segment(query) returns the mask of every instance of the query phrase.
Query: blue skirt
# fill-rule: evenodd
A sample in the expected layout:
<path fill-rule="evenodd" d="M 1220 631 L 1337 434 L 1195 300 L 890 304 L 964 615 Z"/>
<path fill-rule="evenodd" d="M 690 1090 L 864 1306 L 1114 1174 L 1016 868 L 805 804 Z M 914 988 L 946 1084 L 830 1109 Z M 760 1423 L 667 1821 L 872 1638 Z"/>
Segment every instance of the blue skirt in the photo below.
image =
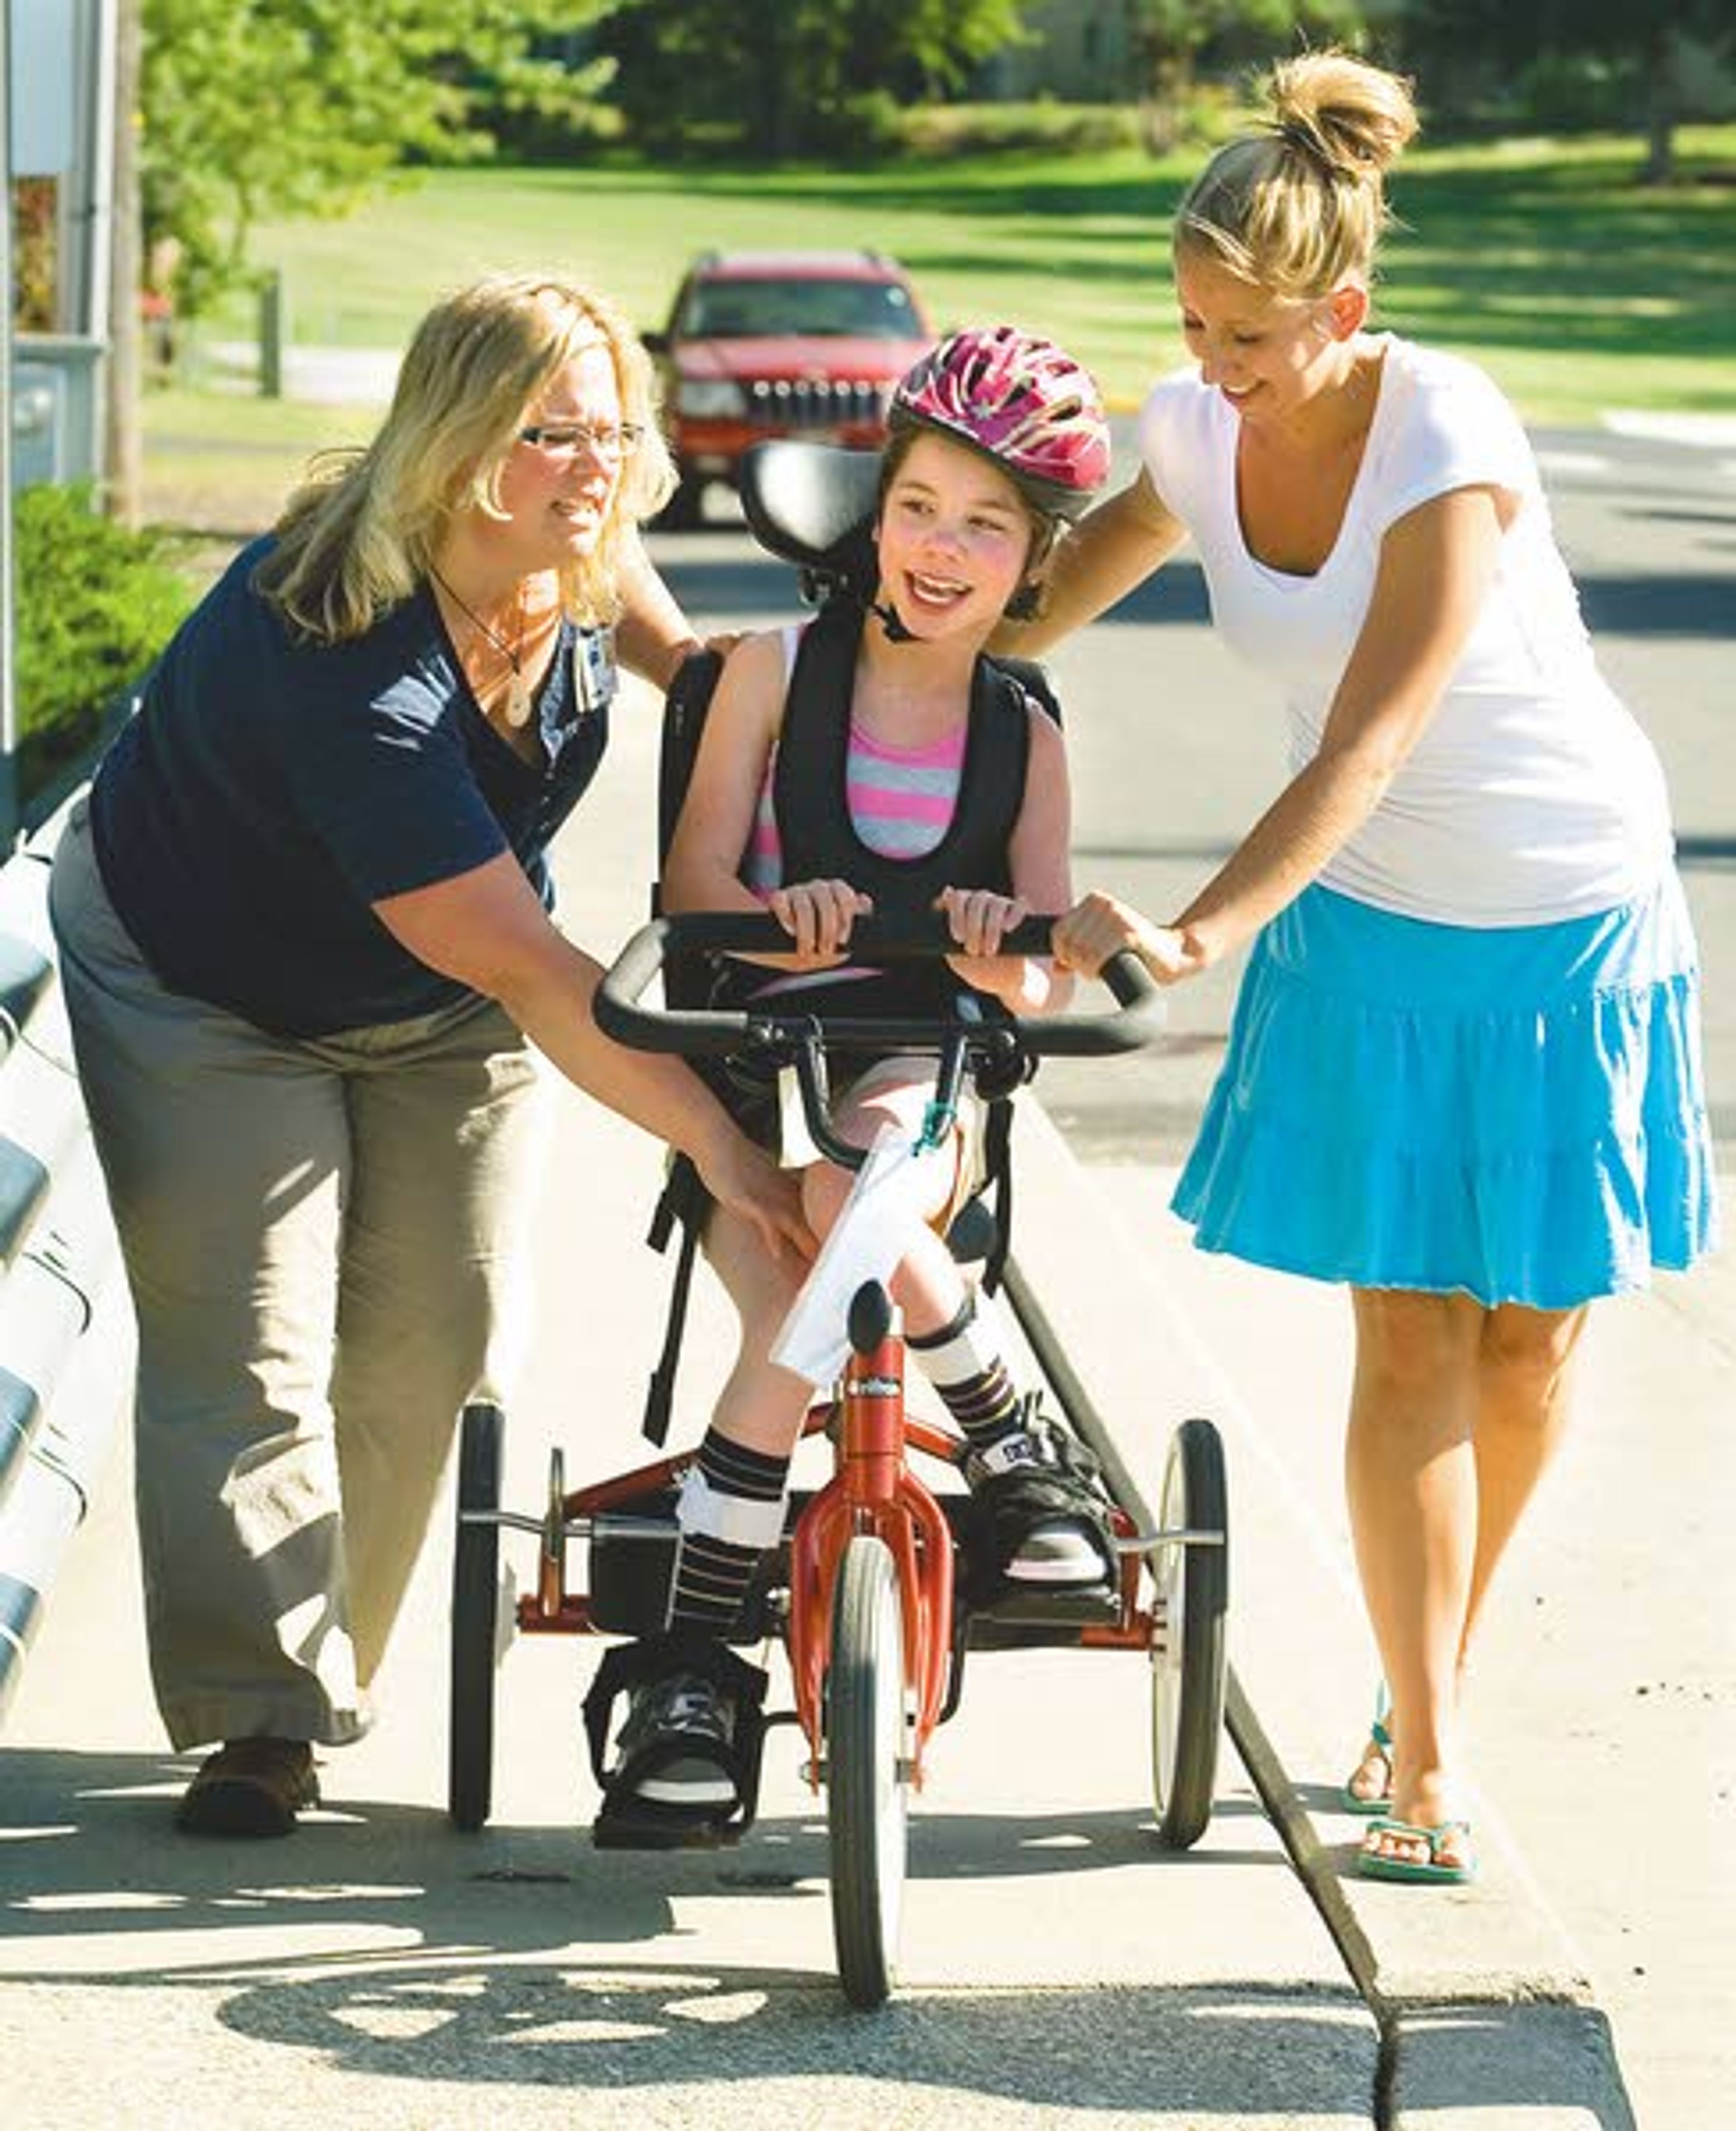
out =
<path fill-rule="evenodd" d="M 1317 885 L 1273 920 L 1255 940 L 1240 992 L 1225 1061 L 1172 1202 L 1203 1247 L 1308 1276 L 1370 1287 L 1466 1292 L 1482 1302 L 1559 1310 L 1648 1284 L 1652 1268 L 1685 1269 L 1718 1241 L 1714 1167 L 1701 1075 L 1696 949 L 1680 881 L 1673 871 L 1646 898 L 1611 912 L 1544 926 L 1492 929 L 1439 925 L 1381 911 Z"/>

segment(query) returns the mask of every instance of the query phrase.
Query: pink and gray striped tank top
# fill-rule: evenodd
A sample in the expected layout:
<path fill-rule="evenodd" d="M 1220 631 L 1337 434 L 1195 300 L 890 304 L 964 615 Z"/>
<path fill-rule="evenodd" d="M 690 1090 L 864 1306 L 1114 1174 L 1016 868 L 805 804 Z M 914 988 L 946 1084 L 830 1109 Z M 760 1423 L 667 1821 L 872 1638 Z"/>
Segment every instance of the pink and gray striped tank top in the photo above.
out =
<path fill-rule="evenodd" d="M 846 788 L 849 812 L 856 835 L 873 852 L 895 859 L 920 857 L 935 848 L 945 836 L 954 812 L 968 736 L 968 723 L 962 720 L 956 731 L 921 749 L 897 749 L 869 735 L 853 719 L 847 754 Z M 774 805 L 776 749 L 768 755 L 743 871 L 746 885 L 762 895 L 782 884 L 782 855 Z M 787 687 L 793 668 L 801 628 L 792 625 L 782 630 Z"/>

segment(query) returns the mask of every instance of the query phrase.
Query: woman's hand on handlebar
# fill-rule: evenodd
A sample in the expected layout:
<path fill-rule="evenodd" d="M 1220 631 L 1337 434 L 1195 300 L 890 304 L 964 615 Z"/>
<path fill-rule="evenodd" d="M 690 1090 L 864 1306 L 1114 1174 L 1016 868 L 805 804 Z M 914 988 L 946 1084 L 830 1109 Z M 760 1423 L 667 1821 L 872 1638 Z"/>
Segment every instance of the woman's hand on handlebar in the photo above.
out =
<path fill-rule="evenodd" d="M 1054 956 L 1061 967 L 1093 977 L 1115 953 L 1127 951 L 1135 954 L 1160 984 L 1169 984 L 1197 973 L 1204 964 L 1184 933 L 1175 927 L 1159 926 L 1129 906 L 1099 891 L 1092 891 L 1055 925 L 1052 940 Z"/>
<path fill-rule="evenodd" d="M 795 966 L 820 967 L 835 962 L 847 946 L 855 918 L 873 910 L 872 900 L 843 880 L 815 879 L 776 889 L 769 897 L 767 905 L 796 941 Z"/>
<path fill-rule="evenodd" d="M 811 1261 L 819 1247 L 802 1211 L 799 1171 L 781 1168 L 772 1156 L 732 1127 L 712 1146 L 692 1156 L 702 1181 L 717 1203 L 743 1216 L 752 1225 L 770 1257 Z"/>

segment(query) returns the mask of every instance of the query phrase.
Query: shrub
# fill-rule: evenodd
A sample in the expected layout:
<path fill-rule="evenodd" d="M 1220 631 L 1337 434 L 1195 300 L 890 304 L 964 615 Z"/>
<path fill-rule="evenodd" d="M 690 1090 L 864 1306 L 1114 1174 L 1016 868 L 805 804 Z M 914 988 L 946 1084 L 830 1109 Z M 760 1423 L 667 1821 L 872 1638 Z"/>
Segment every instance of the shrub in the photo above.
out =
<path fill-rule="evenodd" d="M 902 124 L 906 146 L 925 158 L 955 158 L 997 153 L 1088 153 L 1136 144 L 1139 137 L 1137 113 L 1133 108 L 1072 104 L 1041 100 L 1026 103 L 922 105 L 908 112 Z"/>
<path fill-rule="evenodd" d="M 1513 80 L 1514 117 L 1523 130 L 1569 132 L 1630 126 L 1643 105 L 1643 86 L 1635 66 L 1595 54 L 1543 52 L 1519 69 Z"/>
<path fill-rule="evenodd" d="M 904 139 L 905 117 L 896 98 L 885 90 L 864 91 L 846 97 L 835 112 L 825 115 L 819 127 L 825 151 L 848 166 L 870 165 L 887 159 L 897 151 Z"/>
<path fill-rule="evenodd" d="M 160 532 L 131 532 L 93 511 L 89 488 L 42 484 L 20 491 L 14 505 L 17 632 L 16 686 L 19 728 L 18 789 L 24 804 L 92 755 L 125 692 L 141 677 L 194 601 L 193 587 L 171 566 L 172 543 Z"/>

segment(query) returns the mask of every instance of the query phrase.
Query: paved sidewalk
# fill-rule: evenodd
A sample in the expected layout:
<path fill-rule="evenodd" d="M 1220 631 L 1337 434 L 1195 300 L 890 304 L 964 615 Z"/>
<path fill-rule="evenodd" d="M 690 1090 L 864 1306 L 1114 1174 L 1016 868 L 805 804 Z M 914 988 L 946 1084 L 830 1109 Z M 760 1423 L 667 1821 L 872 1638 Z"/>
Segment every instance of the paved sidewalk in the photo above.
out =
<path fill-rule="evenodd" d="M 293 343 L 283 351 L 283 380 L 285 397 L 318 404 L 385 408 L 391 399 L 401 358 L 402 350 L 308 346 Z M 238 391 L 258 391 L 260 352 L 256 343 L 242 341 L 200 342 L 198 354 L 213 383 L 226 383 Z"/>
<path fill-rule="evenodd" d="M 1481 1884 L 1423 1894 L 1346 1876 L 1356 1826 L 1336 1809 L 1336 1787 L 1365 1720 L 1372 1673 L 1337 1501 L 1335 1442 L 1346 1354 L 1337 1297 L 1199 1257 L 1159 1214 L 1162 1179 L 1131 1166 L 1083 1171 L 1039 1110 L 1020 1130 L 1019 1269 L 1074 1357 L 1130 1471 L 1152 1487 L 1174 1422 L 1203 1410 L 1226 1432 L 1231 1458 L 1232 1727 L 1212 1829 L 1196 1853 L 1168 1859 L 1150 1841 L 1143 1667 L 1134 1658 L 1070 1653 L 978 1660 L 916 1817 L 901 1999 L 873 2021 L 844 2016 L 832 1985 L 823 1827 L 788 1734 L 774 1734 L 762 1826 L 739 1852 L 669 1860 L 600 1856 L 582 1839 L 595 1793 L 580 1760 L 576 1709 L 593 1647 L 519 1643 L 502 1672 L 495 1825 L 463 1841 L 443 1822 L 447 1535 L 431 1542 L 384 1680 L 382 1723 L 362 1747 L 326 1757 L 327 1810 L 269 1855 L 173 1842 L 164 1822 L 189 1765 L 165 1753 L 147 1698 L 124 1471 L 80 1537 L 13 1714 L 0 1772 L 0 2047 L 8 2066 L 8 2119 L 44 2131 L 106 2121 L 184 2131 L 252 2119 L 269 2092 L 273 2130 L 344 2121 L 439 2131 L 508 2114 L 528 2126 L 779 2125 L 1053 2131 L 1381 2124 L 1429 2131 L 1709 2131 L 1736 2085 L 1729 2038 L 1732 1577 L 1736 1281 L 1729 1266 L 1610 1315 L 1589 1372 L 1586 1425 L 1510 1583 L 1478 1686 Z M 508 1502 L 536 1511 L 556 1443 L 572 1477 L 634 1461 L 637 1410 L 665 1299 L 666 1269 L 638 1247 L 659 1165 L 643 1139 L 558 1089 L 538 1247 L 538 1320 L 509 1431 Z M 641 910 L 655 725 L 641 698 L 623 708 L 616 749 L 562 850 L 563 920 L 587 943 L 619 941 Z M 701 1281 L 677 1413 L 690 1440 L 729 1348 L 724 1306 Z"/>
<path fill-rule="evenodd" d="M 1727 1541 L 1736 1506 L 1736 1267 L 1726 1256 L 1695 1277 L 1604 1309 L 1590 1334 L 1576 1426 L 1507 1567 L 1474 1682 L 1475 1815 L 1484 1874 L 1475 1888 L 1422 1892 L 1361 1881 L 1351 1868 L 1362 1823 L 1341 1811 L 1337 1790 L 1365 1728 L 1376 1666 L 1355 1587 L 1338 1473 L 1350 1347 L 1341 1295 L 1200 1254 L 1164 1210 L 1170 1176 L 1126 1166 L 1091 1170 L 1093 1266 L 1115 1269 L 1108 1281 L 1076 1272 L 1077 1247 L 1039 1228 L 1045 1192 L 1075 1188 L 1069 1156 L 1040 1118 L 1021 1128 L 1021 1260 L 1093 1389 L 1124 1433 L 1138 1411 L 1212 1413 L 1230 1443 L 1232 1541 L 1231 1656 L 1245 1704 L 1238 1734 L 1302 1871 L 1385 2032 L 1393 2124 L 1622 2124 L 1628 2104 L 1647 2131 L 1695 2131 L 1724 2120 L 1736 2071 L 1728 2023 L 1736 1894 L 1731 1805 L 1736 1769 L 1736 1573 Z M 1165 1418 L 1146 1424 L 1142 1456 L 1154 1470 Z M 1681 1778 L 1661 1815 L 1658 1770 Z"/>
<path fill-rule="evenodd" d="M 1226 1434 L 1231 1458 L 1231 1650 L 1242 1700 L 1238 1736 L 1344 1961 L 1384 2024 L 1389 2120 L 1399 2127 L 1619 2126 L 1628 2120 L 1624 2067 L 1647 2131 L 1703 2131 L 1736 2084 L 1736 2066 L 1717 2008 L 1727 1995 L 1736 1875 L 1729 1810 L 1736 1755 L 1736 1565 L 1723 1540 L 1736 1509 L 1736 1449 L 1726 1423 L 1736 1404 L 1736 1262 L 1606 1310 L 1594 1329 L 1585 1373 L 1581 1427 L 1511 1565 L 1478 1680 L 1479 1831 L 1485 1870 L 1474 1889 L 1423 1892 L 1363 1882 L 1348 1870 L 1361 1824 L 1337 1810 L 1337 1787 L 1365 1726 L 1375 1669 L 1356 1592 L 1337 1473 L 1349 1352 L 1339 1294 L 1198 1254 L 1162 1209 L 1166 1178 L 1133 1166 L 1082 1171 L 1040 1112 L 1020 1131 L 1018 1262 L 1137 1473 L 1154 1487 L 1170 1428 L 1188 1411 L 1209 1412 Z M 1671 1852 L 1629 1839 L 1651 1822 L 1657 1765 L 1695 1772 L 1676 1813 L 1691 1841 Z M 1671 1458 L 1659 1457 L 1653 1415 L 1671 1415 Z"/>
<path fill-rule="evenodd" d="M 521 1639 L 500 1673 L 494 1821 L 481 1836 L 457 1838 L 444 1819 L 449 1521 L 436 1527 L 381 1682 L 381 1722 L 361 1746 L 323 1756 L 327 1803 L 289 1843 L 258 1847 L 176 1841 L 166 1830 L 170 1804 L 192 1765 L 165 1751 L 146 1691 L 134 1546 L 123 1458 L 69 1559 L 12 1715 L 0 1769 L 0 2053 L 7 2066 L 7 2120 L 40 2131 L 125 2122 L 132 2131 L 213 2131 L 234 2121 L 315 2131 L 333 2122 L 455 2131 L 495 2119 L 564 2131 L 758 2131 L 821 2123 L 839 2131 L 1346 2131 L 1375 2123 L 1378 2027 L 1227 1745 L 1213 1826 L 1194 1852 L 1167 1855 L 1151 1835 L 1147 1667 L 1138 1655 L 1068 1652 L 973 1656 L 963 1708 L 938 1738 L 914 1824 L 898 1999 L 873 2018 L 849 2014 L 834 1981 L 824 1813 L 802 1779 L 796 1734 L 772 1735 L 760 1823 L 739 1851 L 665 1857 L 598 1854 L 585 1837 L 596 1792 L 581 1762 L 577 1707 L 597 1645 Z M 667 1295 L 667 1267 L 639 1245 L 661 1167 L 655 1147 L 558 1087 L 538 1235 L 536 1321 L 510 1415 L 506 1501 L 535 1515 L 546 1499 L 549 1448 L 563 1448 L 570 1480 L 640 1462 L 637 1416 Z M 624 711 L 618 745 L 562 850 L 563 920 L 581 941 L 618 941 L 642 909 L 655 725 L 642 704 Z M 677 1404 L 677 1439 L 696 1434 L 732 1343 L 721 1297 L 701 1281 Z M 521 1585 L 533 1574 L 534 1540 L 507 1543 Z"/>

